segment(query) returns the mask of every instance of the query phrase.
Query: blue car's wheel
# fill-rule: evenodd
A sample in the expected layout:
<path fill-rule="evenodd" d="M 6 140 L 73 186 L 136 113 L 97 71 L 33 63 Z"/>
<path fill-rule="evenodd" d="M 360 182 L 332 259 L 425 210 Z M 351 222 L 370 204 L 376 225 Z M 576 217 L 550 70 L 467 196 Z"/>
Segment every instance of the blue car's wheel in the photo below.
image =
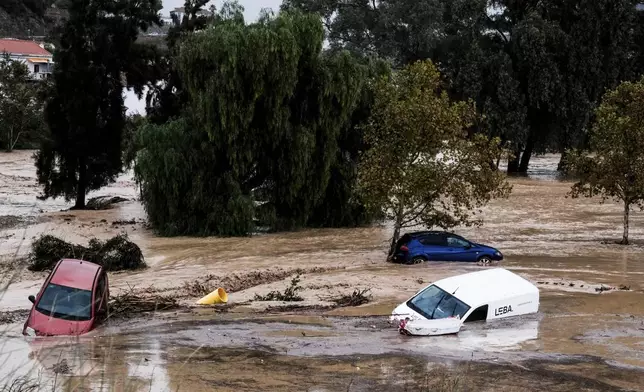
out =
<path fill-rule="evenodd" d="M 488 265 L 492 263 L 492 259 L 488 256 L 485 255 L 480 257 L 479 256 L 478 261 L 479 263 L 484 265 Z"/>
<path fill-rule="evenodd" d="M 417 256 L 413 258 L 407 263 L 412 265 L 416 264 L 420 264 L 428 260 L 425 257 L 421 256 Z"/>

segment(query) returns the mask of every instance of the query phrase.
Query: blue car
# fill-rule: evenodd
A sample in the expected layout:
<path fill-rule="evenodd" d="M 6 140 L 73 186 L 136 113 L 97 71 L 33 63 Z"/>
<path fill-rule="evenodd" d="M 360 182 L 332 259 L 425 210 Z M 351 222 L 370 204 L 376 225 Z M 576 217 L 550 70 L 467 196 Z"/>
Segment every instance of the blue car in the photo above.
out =
<path fill-rule="evenodd" d="M 417 264 L 428 261 L 480 262 L 487 265 L 493 261 L 500 261 L 504 258 L 500 251 L 492 247 L 471 242 L 460 236 L 448 232 L 426 231 L 420 232 L 408 233 L 402 236 L 397 243 L 391 260 L 396 263 L 409 264 Z"/>

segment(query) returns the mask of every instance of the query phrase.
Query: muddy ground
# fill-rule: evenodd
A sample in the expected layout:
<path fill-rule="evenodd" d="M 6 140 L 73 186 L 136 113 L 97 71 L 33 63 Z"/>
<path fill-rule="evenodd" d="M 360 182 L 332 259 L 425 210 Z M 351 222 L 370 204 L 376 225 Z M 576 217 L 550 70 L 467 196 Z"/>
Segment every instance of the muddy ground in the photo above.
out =
<path fill-rule="evenodd" d="M 114 390 L 141 391 L 262 390 L 355 391 L 364 390 L 589 391 L 644 390 L 644 219 L 642 213 L 632 213 L 632 246 L 624 247 L 614 244 L 621 236 L 621 205 L 590 199 L 566 199 L 571 183 L 555 178 L 556 156 L 536 157 L 529 177 L 512 179 L 513 192 L 509 199 L 495 201 L 483 211 L 484 224 L 477 228 L 460 228 L 454 231 L 471 239 L 497 247 L 507 256 L 501 265 L 536 283 L 541 290 L 541 307 L 538 315 L 509 321 L 467 325 L 456 337 L 412 338 L 398 335 L 383 317 L 420 288 L 441 278 L 486 267 L 445 263 L 403 266 L 384 263 L 390 232 L 387 227 L 314 230 L 231 239 L 207 238 L 159 238 L 148 230 L 131 174 L 122 175 L 116 183 L 90 196 L 111 195 L 130 199 L 107 211 L 65 211 L 71 205 L 63 200 L 39 201 L 31 152 L 0 153 L 0 274 L 5 285 L 10 284 L 0 300 L 4 331 L 0 352 L 0 377 L 4 383 L 26 375 L 43 390 Z M 27 340 L 19 335 L 29 295 L 37 292 L 45 275 L 26 271 L 23 267 L 31 239 L 45 232 L 70 241 L 83 243 L 94 237 L 104 239 L 124 231 L 144 249 L 148 270 L 110 274 L 111 292 L 117 295 L 124 290 L 174 296 L 184 306 L 176 311 L 110 320 L 107 325 L 81 338 Z M 284 289 L 300 269 L 304 310 L 284 310 L 285 303 L 254 301 L 254 296 Z M 230 309 L 194 308 L 200 292 L 221 285 L 229 290 Z M 360 307 L 330 308 L 330 298 L 370 287 L 373 301 Z M 599 293 L 601 287 L 629 288 Z"/>

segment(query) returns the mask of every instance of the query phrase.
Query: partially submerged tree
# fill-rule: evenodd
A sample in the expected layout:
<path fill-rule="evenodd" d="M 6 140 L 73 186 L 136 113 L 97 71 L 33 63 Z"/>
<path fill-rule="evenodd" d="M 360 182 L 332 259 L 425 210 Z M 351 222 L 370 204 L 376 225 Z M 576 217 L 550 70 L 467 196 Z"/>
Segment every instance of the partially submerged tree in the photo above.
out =
<path fill-rule="evenodd" d="M 623 203 L 623 232 L 621 244 L 627 245 L 629 241 L 629 222 L 631 207 L 638 206 L 641 210 L 644 206 L 644 78 L 638 82 L 625 82 L 605 95 L 602 104 L 596 111 L 596 120 L 590 138 L 591 155 L 582 152 L 570 153 L 568 160 L 569 170 L 580 177 L 579 181 L 573 185 L 570 195 L 575 198 L 582 196 L 588 197 L 601 196 L 601 203 L 610 198 Z"/>
<path fill-rule="evenodd" d="M 68 10 L 69 18 L 62 28 L 59 44 L 54 56 L 56 64 L 53 74 L 54 85 L 44 113 L 51 133 L 42 144 L 36 159 L 38 182 L 44 187 L 43 198 L 64 196 L 67 201 L 75 198 L 75 208 L 84 208 L 86 195 L 89 191 L 97 189 L 114 180 L 122 169 L 122 134 L 125 123 L 123 87 L 133 88 L 138 94 L 153 74 L 150 60 L 155 54 L 154 50 L 135 42 L 140 29 L 144 30 L 152 24 L 160 24 L 158 12 L 161 8 L 161 0 L 145 0 L 134 2 L 126 0 L 72 0 Z"/>
<path fill-rule="evenodd" d="M 390 254 L 394 248 L 403 228 L 420 224 L 430 227 L 452 228 L 458 225 L 469 225 L 479 223 L 474 212 L 493 198 L 508 195 L 510 188 L 503 174 L 492 164 L 500 153 L 499 139 L 491 140 L 480 134 L 469 139 L 467 130 L 476 116 L 474 106 L 465 102 L 451 102 L 441 85 L 440 73 L 431 61 L 415 62 L 389 79 L 381 78 L 375 88 L 375 101 L 371 119 L 365 129 L 365 140 L 371 146 L 364 155 L 359 168 L 359 186 L 369 208 L 379 210 L 389 219 L 393 221 L 394 229 Z"/>
<path fill-rule="evenodd" d="M 42 134 L 44 125 L 42 101 L 38 95 L 38 83 L 30 79 L 29 70 L 24 63 L 11 60 L 6 53 L 0 59 L 0 144 L 7 152 L 11 152 L 19 143 L 21 137 L 33 140 Z"/>
<path fill-rule="evenodd" d="M 187 34 L 180 46 L 176 64 L 188 100 L 181 117 L 160 126 L 150 124 L 140 133 L 143 148 L 138 154 L 135 168 L 142 191 L 142 199 L 153 227 L 165 234 L 243 235 L 252 231 L 256 222 L 275 230 L 306 226 L 324 200 L 346 200 L 345 196 L 329 197 L 326 192 L 338 153 L 338 140 L 356 108 L 367 73 L 367 67 L 345 52 L 323 53 L 324 30 L 317 17 L 296 12 L 284 12 L 275 17 L 265 14 L 255 23 L 246 25 L 235 7 L 223 7 L 214 24 L 198 33 Z M 341 221 L 345 212 L 338 209 L 334 216 L 318 216 L 318 222 L 324 223 Z"/>

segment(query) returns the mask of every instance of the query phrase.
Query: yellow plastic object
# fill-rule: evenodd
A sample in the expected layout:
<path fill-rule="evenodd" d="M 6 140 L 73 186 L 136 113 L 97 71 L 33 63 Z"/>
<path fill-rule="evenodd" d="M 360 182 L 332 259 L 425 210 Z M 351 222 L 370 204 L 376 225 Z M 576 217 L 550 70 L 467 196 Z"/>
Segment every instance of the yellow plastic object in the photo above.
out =
<path fill-rule="evenodd" d="M 218 289 L 205 296 L 198 301 L 197 304 L 204 305 L 210 305 L 223 303 L 227 303 L 228 297 L 226 291 L 222 288 L 218 288 Z"/>

